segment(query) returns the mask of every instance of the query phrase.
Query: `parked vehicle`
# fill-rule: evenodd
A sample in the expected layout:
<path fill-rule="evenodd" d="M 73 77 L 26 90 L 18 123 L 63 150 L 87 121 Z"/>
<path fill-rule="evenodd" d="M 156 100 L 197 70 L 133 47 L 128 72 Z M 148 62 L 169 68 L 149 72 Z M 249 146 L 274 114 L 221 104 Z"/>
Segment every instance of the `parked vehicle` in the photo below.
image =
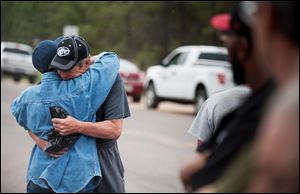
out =
<path fill-rule="evenodd" d="M 230 88 L 234 86 L 232 75 L 231 66 L 227 58 L 227 51 L 224 47 L 208 46 L 184 46 L 176 49 L 172 52 L 158 65 L 148 68 L 145 78 L 144 86 L 145 90 L 146 106 L 149 108 L 156 108 L 160 102 L 165 100 L 183 103 L 193 103 L 195 106 L 195 113 L 199 110 L 204 101 L 211 95 L 217 92 Z"/>
<path fill-rule="evenodd" d="M 137 65 L 129 61 L 124 59 L 120 59 L 120 74 L 124 82 L 125 87 L 127 95 L 133 97 L 133 101 L 135 102 L 139 102 L 142 96 L 143 92 L 143 82 L 144 74 L 137 66 Z"/>
<path fill-rule="evenodd" d="M 20 81 L 21 77 L 24 76 L 28 77 L 30 83 L 34 83 L 38 75 L 38 71 L 33 67 L 32 60 L 32 54 L 33 50 L 31 46 L 24 44 L 13 42 L 1 42 L 1 76 L 4 72 L 4 74 L 8 74 L 12 75 L 15 81 Z"/>

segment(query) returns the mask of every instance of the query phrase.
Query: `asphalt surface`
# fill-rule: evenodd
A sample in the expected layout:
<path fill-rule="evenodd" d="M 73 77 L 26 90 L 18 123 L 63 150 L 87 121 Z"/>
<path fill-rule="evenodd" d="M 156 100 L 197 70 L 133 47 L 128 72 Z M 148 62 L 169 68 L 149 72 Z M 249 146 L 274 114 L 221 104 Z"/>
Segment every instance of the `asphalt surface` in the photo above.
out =
<path fill-rule="evenodd" d="M 182 164 L 192 153 L 195 148 L 196 140 L 186 132 L 193 119 L 193 107 L 190 105 L 180 105 L 165 102 L 160 104 L 158 110 L 147 110 L 142 103 L 133 103 L 130 98 L 130 103 L 131 117 L 126 119 L 124 123 L 123 133 L 119 140 L 119 148 L 125 169 L 125 176 L 126 192 L 148 193 L 167 192 L 184 192 L 179 177 L 179 170 Z M 23 90 L 30 86 L 26 81 L 16 83 L 9 79 L 1 80 L 1 192 L 26 192 L 26 187 L 25 183 L 27 167 L 33 143 L 25 131 L 15 121 L 10 112 L 10 105 L 13 99 L 19 95 Z"/>

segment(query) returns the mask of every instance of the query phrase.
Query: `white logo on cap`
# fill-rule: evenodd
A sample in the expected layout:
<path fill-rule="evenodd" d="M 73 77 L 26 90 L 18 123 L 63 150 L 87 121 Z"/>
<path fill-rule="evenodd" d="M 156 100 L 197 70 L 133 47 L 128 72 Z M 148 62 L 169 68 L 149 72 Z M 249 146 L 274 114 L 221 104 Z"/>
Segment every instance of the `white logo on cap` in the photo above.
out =
<path fill-rule="evenodd" d="M 70 53 L 70 49 L 64 46 L 63 47 L 59 47 L 57 51 L 57 55 L 61 57 L 66 56 Z"/>

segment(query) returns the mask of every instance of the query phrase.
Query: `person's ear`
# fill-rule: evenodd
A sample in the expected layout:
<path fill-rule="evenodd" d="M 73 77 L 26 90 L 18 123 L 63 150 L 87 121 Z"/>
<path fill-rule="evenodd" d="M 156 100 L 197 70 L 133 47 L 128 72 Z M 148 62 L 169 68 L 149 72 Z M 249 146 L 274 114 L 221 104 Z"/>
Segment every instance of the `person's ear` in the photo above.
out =
<path fill-rule="evenodd" d="M 84 66 L 85 68 L 89 68 L 89 67 L 92 63 L 90 57 L 89 57 L 85 59 L 84 62 Z"/>

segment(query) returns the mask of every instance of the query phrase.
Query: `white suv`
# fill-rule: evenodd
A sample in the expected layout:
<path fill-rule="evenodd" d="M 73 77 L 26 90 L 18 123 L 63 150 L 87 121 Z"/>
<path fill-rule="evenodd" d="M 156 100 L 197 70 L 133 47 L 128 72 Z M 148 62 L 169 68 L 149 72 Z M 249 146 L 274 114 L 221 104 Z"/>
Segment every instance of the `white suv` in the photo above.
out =
<path fill-rule="evenodd" d="M 232 77 L 231 65 L 228 61 L 227 51 L 224 47 L 206 46 L 184 46 L 176 49 L 172 52 L 158 65 L 148 68 L 145 79 L 145 88 L 146 106 L 149 108 L 156 108 L 159 102 L 165 100 L 183 103 L 195 103 L 195 111 L 198 112 L 203 102 L 211 95 L 217 92 L 233 87 L 234 85 Z"/>
<path fill-rule="evenodd" d="M 38 73 L 38 71 L 33 67 L 32 60 L 32 54 L 33 50 L 31 46 L 19 43 L 11 42 L 1 42 L 1 76 L 3 72 L 4 73 L 11 74 L 16 82 L 20 80 L 22 75 L 24 75 L 29 78 L 30 83 L 34 83 L 37 77 Z"/>

